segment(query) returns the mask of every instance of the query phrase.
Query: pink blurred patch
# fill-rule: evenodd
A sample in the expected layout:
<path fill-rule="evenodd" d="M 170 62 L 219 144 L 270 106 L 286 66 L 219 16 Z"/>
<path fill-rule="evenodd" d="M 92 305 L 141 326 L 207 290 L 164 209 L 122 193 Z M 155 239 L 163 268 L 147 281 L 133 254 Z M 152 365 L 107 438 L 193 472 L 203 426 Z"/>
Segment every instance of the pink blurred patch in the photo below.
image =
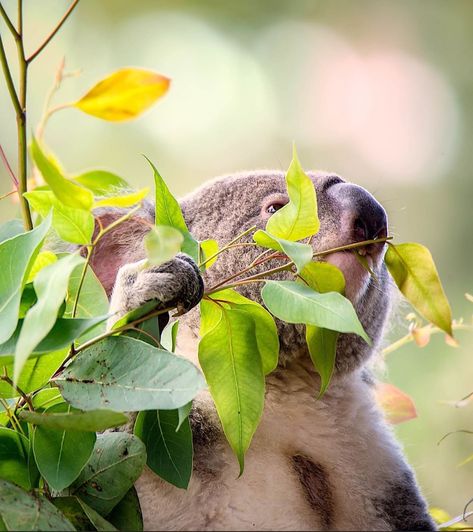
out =
<path fill-rule="evenodd" d="M 417 413 L 416 408 L 412 398 L 398 388 L 391 384 L 387 383 L 378 383 L 376 390 L 376 396 L 378 403 L 384 411 L 387 420 L 392 424 L 398 424 L 417 418 Z"/>

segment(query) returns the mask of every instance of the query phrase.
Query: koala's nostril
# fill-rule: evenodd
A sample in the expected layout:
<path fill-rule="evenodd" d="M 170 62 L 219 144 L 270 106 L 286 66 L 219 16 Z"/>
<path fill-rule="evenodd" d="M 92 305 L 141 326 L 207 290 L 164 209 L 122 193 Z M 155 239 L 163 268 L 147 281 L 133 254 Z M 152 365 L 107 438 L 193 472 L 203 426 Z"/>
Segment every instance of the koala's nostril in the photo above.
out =
<path fill-rule="evenodd" d="M 356 240 L 362 241 L 370 239 L 371 238 L 367 235 L 369 234 L 368 229 L 366 224 L 362 218 L 356 218 L 354 224 L 354 235 Z"/>

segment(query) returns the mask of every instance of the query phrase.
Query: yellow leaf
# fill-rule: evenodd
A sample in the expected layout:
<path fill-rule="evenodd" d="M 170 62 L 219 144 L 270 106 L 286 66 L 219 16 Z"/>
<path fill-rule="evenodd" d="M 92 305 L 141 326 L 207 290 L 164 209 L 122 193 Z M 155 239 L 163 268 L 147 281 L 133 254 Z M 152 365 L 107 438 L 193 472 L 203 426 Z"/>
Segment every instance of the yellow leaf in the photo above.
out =
<path fill-rule="evenodd" d="M 43 269 L 44 267 L 57 261 L 57 256 L 53 252 L 49 251 L 41 251 L 36 258 L 31 269 L 26 283 L 32 282 L 39 271 Z"/>
<path fill-rule="evenodd" d="M 409 396 L 399 389 L 391 384 L 387 383 L 378 383 L 376 389 L 376 397 L 379 404 L 384 411 L 388 421 L 393 424 L 397 424 L 416 418 L 417 414 L 414 402 Z"/>
<path fill-rule="evenodd" d="M 149 188 L 147 187 L 136 192 L 121 196 L 111 196 L 100 200 L 95 202 L 93 206 L 95 208 L 108 206 L 119 207 L 129 207 L 136 204 L 140 202 L 147 196 L 149 192 Z"/>
<path fill-rule="evenodd" d="M 170 80 L 164 76 L 149 70 L 134 68 L 124 68 L 113 73 L 99 82 L 86 93 L 81 99 L 74 103 L 74 106 L 84 112 L 102 119 L 112 121 L 122 121 L 135 118 L 151 106 L 154 102 L 165 94 L 169 88 Z"/>

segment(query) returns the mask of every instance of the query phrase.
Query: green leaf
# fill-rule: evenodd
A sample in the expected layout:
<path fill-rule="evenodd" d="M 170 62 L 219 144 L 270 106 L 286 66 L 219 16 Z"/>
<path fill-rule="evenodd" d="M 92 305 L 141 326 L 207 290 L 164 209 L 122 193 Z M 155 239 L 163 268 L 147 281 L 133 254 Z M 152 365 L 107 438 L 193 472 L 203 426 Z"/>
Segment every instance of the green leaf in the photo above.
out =
<path fill-rule="evenodd" d="M 178 331 L 179 324 L 179 320 L 175 320 L 167 325 L 163 330 L 161 334 L 161 338 L 160 339 L 162 347 L 167 350 L 174 353 L 176 348 L 177 335 Z"/>
<path fill-rule="evenodd" d="M 0 480 L 0 515 L 7 530 L 21 530 L 26 531 L 30 530 L 53 531 L 74 531 L 74 528 L 62 513 L 45 497 L 40 497 L 33 494 L 29 494 L 13 484 L 4 480 Z"/>
<path fill-rule="evenodd" d="M 112 196 L 99 200 L 94 203 L 94 208 L 104 207 L 108 206 L 126 208 L 124 207 L 129 207 L 141 202 L 147 196 L 149 192 L 149 188 L 147 187 L 138 191 L 129 193 L 125 195 L 117 196 Z"/>
<path fill-rule="evenodd" d="M 38 298 L 37 303 L 26 313 L 16 346 L 14 370 L 14 381 L 17 382 L 27 358 L 39 343 L 53 327 L 60 307 L 66 296 L 69 278 L 74 268 L 84 262 L 83 258 L 77 255 L 70 254 L 41 270 L 36 277 L 33 284 Z"/>
<path fill-rule="evenodd" d="M 26 284 L 31 283 L 39 272 L 45 267 L 57 261 L 57 256 L 53 252 L 45 250 L 47 251 L 40 251 L 35 260 L 33 264 L 27 279 Z"/>
<path fill-rule="evenodd" d="M 135 411 L 151 409 L 173 409 L 185 405 L 205 386 L 205 382 L 199 370 L 188 360 L 130 337 L 122 336 L 113 336 L 105 339 L 80 353 L 72 362 L 54 381 L 59 387 L 65 399 L 74 406 L 83 410 L 109 408 L 119 411 Z"/>
<path fill-rule="evenodd" d="M 123 425 L 129 421 L 127 416 L 123 413 L 110 410 L 95 410 L 86 412 L 82 412 L 74 410 L 63 412 L 56 412 L 48 411 L 44 413 L 40 413 L 23 410 L 20 414 L 20 418 L 25 421 L 32 424 L 57 430 L 97 432 Z"/>
<path fill-rule="evenodd" d="M 207 239 L 200 242 L 200 251 L 199 264 L 203 264 L 202 268 L 204 271 L 212 266 L 218 258 L 218 256 L 213 257 L 218 253 L 219 249 L 218 242 L 212 239 Z"/>
<path fill-rule="evenodd" d="M 184 238 L 181 232 L 173 227 L 157 225 L 150 231 L 146 235 L 144 239 L 144 243 L 147 254 L 149 265 L 154 266 L 161 264 L 172 259 L 181 249 Z"/>
<path fill-rule="evenodd" d="M 405 243 L 396 245 L 390 244 L 385 256 L 385 264 L 401 292 L 420 314 L 451 336 L 453 336 L 452 325 L 452 318 L 450 306 L 444 291 L 430 251 L 419 243 Z"/>
<path fill-rule="evenodd" d="M 23 222 L 18 219 L 14 219 L 6 222 L 0 226 L 0 243 L 5 241 L 18 235 L 24 233 L 24 229 Z"/>
<path fill-rule="evenodd" d="M 0 263 L 2 267 L 2 274 L 0 278 L 0 343 L 5 342 L 13 333 L 17 324 L 22 290 L 24 286 L 30 270 L 52 220 L 48 217 L 37 227 L 31 231 L 16 236 L 0 244 Z"/>
<path fill-rule="evenodd" d="M 182 234 L 184 238 L 184 242 L 181 250 L 192 257 L 197 263 L 199 259 L 199 243 L 192 236 L 188 230 L 179 204 L 169 190 L 165 182 L 152 162 L 147 157 L 147 159 L 153 170 L 155 183 L 155 205 L 156 211 L 155 220 L 155 224 L 173 227 L 179 230 Z"/>
<path fill-rule="evenodd" d="M 244 311 L 224 309 L 219 322 L 202 339 L 199 344 L 199 360 L 205 376 L 226 436 L 240 464 L 240 476 L 244 468 L 244 457 L 261 417 L 263 409 L 265 384 L 261 360 L 255 354 L 258 349 L 255 334 L 255 324 Z"/>
<path fill-rule="evenodd" d="M 293 261 L 297 268 L 297 272 L 300 273 L 305 266 L 312 261 L 313 253 L 313 249 L 309 244 L 305 244 L 298 242 L 294 242 L 275 237 L 267 233 L 266 231 L 258 230 L 253 234 L 254 241 L 259 245 L 263 247 L 280 251 L 287 255 L 291 261 Z"/>
<path fill-rule="evenodd" d="M 319 374 L 321 379 L 319 398 L 325 393 L 332 377 L 335 366 L 337 341 L 339 333 L 336 331 L 311 325 L 306 325 L 306 340 L 308 347 L 310 356 L 315 368 Z M 310 262 L 300 274 L 302 278 L 312 289 L 322 293 L 331 292 L 335 292 L 344 293 L 345 287 L 345 280 L 342 272 L 336 267 L 328 263 L 318 262 Z"/>
<path fill-rule="evenodd" d="M 69 497 L 56 497 L 52 499 L 52 503 L 71 523 L 76 531 L 90 531 L 95 529 L 87 515 L 84 511 L 77 497 L 67 496 Z"/>
<path fill-rule="evenodd" d="M 323 294 L 315 292 L 309 288 L 292 281 L 267 281 L 261 293 L 264 302 L 269 311 L 278 318 L 289 323 L 303 323 L 347 333 L 355 333 L 361 337 L 369 344 L 370 340 L 363 328 L 350 301 L 337 292 L 331 292 Z"/>
<path fill-rule="evenodd" d="M 60 202 L 66 206 L 78 209 L 90 210 L 93 203 L 93 196 L 92 192 L 85 188 L 75 184 L 63 176 L 60 171 L 57 164 L 52 160 L 50 156 L 46 155 L 40 146 L 35 137 L 33 137 L 31 147 L 31 154 L 32 158 L 42 175 L 44 179 Z"/>
<path fill-rule="evenodd" d="M 120 530 L 133 531 L 141 532 L 143 529 L 143 521 L 139 499 L 135 488 L 131 487 L 130 489 L 119 503 L 115 506 L 110 514 L 106 518 Z"/>
<path fill-rule="evenodd" d="M 49 190 L 37 190 L 23 194 L 31 207 L 44 218 L 52 209 L 53 214 L 52 219 L 52 225 L 60 238 L 68 242 L 79 244 L 90 244 L 95 225 L 94 216 L 87 210 L 72 207 L 65 205 Z"/>
<path fill-rule="evenodd" d="M 97 531 L 116 531 L 117 529 L 109 522 L 105 519 L 97 512 L 78 497 L 78 501 L 84 512 L 87 516 L 91 523 Z"/>
<path fill-rule="evenodd" d="M 32 403 L 35 411 L 43 411 L 52 405 L 64 402 L 62 396 L 57 388 L 47 388 L 42 390 L 41 390 L 34 395 L 32 399 Z"/>
<path fill-rule="evenodd" d="M 179 488 L 187 489 L 192 472 L 192 460 L 193 454 L 192 435 L 189 420 L 185 421 L 178 431 L 179 415 L 177 410 L 155 410 L 140 412 L 137 417 L 133 433 L 142 440 L 146 447 L 147 453 L 147 465 L 160 477 Z"/>
<path fill-rule="evenodd" d="M 52 488 L 59 491 L 69 486 L 78 476 L 91 456 L 96 439 L 95 433 L 91 432 L 72 430 L 58 430 L 41 424 L 34 429 L 33 448 L 36 463 L 41 474 Z M 52 405 L 45 412 L 49 414 L 69 412 L 73 411 L 71 406 L 64 403 Z"/>
<path fill-rule="evenodd" d="M 32 488 L 29 471 L 28 460 L 28 455 L 29 443 L 27 438 L 21 434 L 8 428 L 0 427 L 0 478 L 14 483 L 27 490 Z"/>
<path fill-rule="evenodd" d="M 131 189 L 131 187 L 127 181 L 115 174 L 104 170 L 92 170 L 73 177 L 74 181 L 84 186 L 93 192 L 97 196 L 101 196 L 116 193 L 122 189 Z"/>
<path fill-rule="evenodd" d="M 191 400 L 190 402 L 183 406 L 177 409 L 178 415 L 178 423 L 176 428 L 176 432 L 180 429 L 183 423 L 187 420 L 192 409 L 193 403 Z"/>
<path fill-rule="evenodd" d="M 272 235 L 286 240 L 295 241 L 300 240 L 313 235 L 318 232 L 320 225 L 317 212 L 317 203 L 315 189 L 313 182 L 304 172 L 298 160 L 296 151 L 294 146 L 292 161 L 286 175 L 286 183 L 290 202 L 279 210 L 269 218 L 266 227 L 266 231 Z"/>
<path fill-rule="evenodd" d="M 217 300 L 220 304 L 225 303 L 231 308 L 244 311 L 253 322 L 255 327 L 255 333 L 258 350 L 262 362 L 263 372 L 266 375 L 273 371 L 277 366 L 279 354 L 279 339 L 276 325 L 273 318 L 269 312 L 256 302 L 245 297 L 232 289 L 227 289 L 215 293 L 208 297 L 214 301 Z M 212 320 L 219 320 L 221 311 L 217 305 L 208 305 L 214 307 L 214 312 L 219 310 L 219 314 L 214 314 Z M 201 317 L 201 322 L 208 318 L 209 311 L 204 309 L 203 317 Z M 208 304 L 204 300 L 201 307 Z"/>
<path fill-rule="evenodd" d="M 144 444 L 136 437 L 130 434 L 114 432 L 116 433 L 98 434 L 94 451 L 91 458 L 71 488 L 71 492 L 77 496 L 102 515 L 108 515 L 119 501 L 123 498 L 133 485 L 140 475 L 146 462 L 146 450 Z"/>

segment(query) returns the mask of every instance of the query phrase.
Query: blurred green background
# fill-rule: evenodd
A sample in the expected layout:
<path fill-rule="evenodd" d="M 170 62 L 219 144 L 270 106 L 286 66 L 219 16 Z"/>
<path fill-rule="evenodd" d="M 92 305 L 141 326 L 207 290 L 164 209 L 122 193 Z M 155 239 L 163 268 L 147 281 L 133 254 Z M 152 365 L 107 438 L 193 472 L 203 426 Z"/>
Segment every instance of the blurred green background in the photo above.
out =
<path fill-rule="evenodd" d="M 154 108 L 133 123 L 110 124 L 69 109 L 52 117 L 45 139 L 70 173 L 89 168 L 109 168 L 139 186 L 152 184 L 150 171 L 141 154 L 146 154 L 155 162 L 175 193 L 181 196 L 212 176 L 250 168 L 287 168 L 294 139 L 304 167 L 333 170 L 371 190 L 389 211 L 391 230 L 398 242 L 409 240 L 425 243 L 432 251 L 456 316 L 471 321 L 473 305 L 465 300 L 464 291 L 473 292 L 472 146 L 473 128 L 473 2 L 469 0 L 357 0 L 239 0 L 235 2 L 216 0 L 81 0 L 75 13 L 30 71 L 29 102 L 30 132 L 41 115 L 44 99 L 61 58 L 66 56 L 66 70 L 83 69 L 80 76 L 65 81 L 55 103 L 77 99 L 95 82 L 120 66 L 143 66 L 172 77 L 171 91 Z M 459 409 L 447 404 L 473 391 L 472 367 L 473 332 L 458 332 L 459 348 L 448 347 L 439 335 L 423 350 L 411 344 L 388 356 L 385 378 L 412 396 L 416 403 L 419 418 L 395 427 L 431 505 L 440 506 L 456 516 L 473 495 L 473 463 L 458 467 L 459 463 L 473 452 L 473 437 L 463 434 L 453 435 L 438 447 L 437 442 L 448 431 L 473 428 L 472 405 Z M 60 18 L 69 3 L 63 0 L 24 0 L 28 51 L 34 49 Z M 0 84 L 0 142 L 16 169 L 15 121 L 3 80 Z M 391 340 L 406 333 L 406 308 L 402 307 L 389 336 Z M 0 222 L 16 214 L 17 206 L 9 199 L 0 202 Z M 4 26 L 0 26 L 13 67 L 17 54 Z M 0 166 L 0 196 L 12 188 L 6 171 Z M 7 0 L 3 4 L 14 16 L 16 1 Z"/>

